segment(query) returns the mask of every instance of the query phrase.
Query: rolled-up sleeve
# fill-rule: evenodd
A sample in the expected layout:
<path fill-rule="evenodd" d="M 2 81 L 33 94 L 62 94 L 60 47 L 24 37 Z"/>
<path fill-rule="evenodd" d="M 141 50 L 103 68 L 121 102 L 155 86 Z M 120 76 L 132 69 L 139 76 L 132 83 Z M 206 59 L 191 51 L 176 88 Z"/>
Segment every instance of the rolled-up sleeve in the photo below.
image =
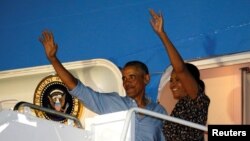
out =
<path fill-rule="evenodd" d="M 109 93 L 101 93 L 96 91 L 89 87 L 84 85 L 81 81 L 78 80 L 77 86 L 69 92 L 72 96 L 77 97 L 84 105 L 86 107 L 98 114 L 103 114 L 107 113 L 114 112 L 127 109 L 123 99 L 119 94 L 115 92 Z"/>
<path fill-rule="evenodd" d="M 81 81 L 78 80 L 77 86 L 73 89 L 70 91 L 69 92 L 72 96 L 77 97 L 84 105 L 85 106 L 91 110 L 99 114 L 101 113 L 101 103 L 103 102 L 97 101 L 100 99 L 98 98 L 100 94 L 92 89 L 92 88 L 89 87 L 84 85 Z"/>

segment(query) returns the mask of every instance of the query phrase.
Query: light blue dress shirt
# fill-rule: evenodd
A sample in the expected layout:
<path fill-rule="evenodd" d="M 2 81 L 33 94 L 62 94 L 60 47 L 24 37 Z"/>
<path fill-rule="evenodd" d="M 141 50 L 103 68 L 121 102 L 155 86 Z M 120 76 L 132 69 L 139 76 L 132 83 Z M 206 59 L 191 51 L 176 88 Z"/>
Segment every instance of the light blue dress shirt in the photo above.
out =
<path fill-rule="evenodd" d="M 98 114 L 104 114 L 121 111 L 128 110 L 134 107 L 138 107 L 135 101 L 131 98 L 127 96 L 123 97 L 119 95 L 119 94 L 115 92 L 109 93 L 100 93 L 95 91 L 89 87 L 88 87 L 83 84 L 78 80 L 78 84 L 77 85 L 73 90 L 69 91 L 70 94 L 76 97 L 82 102 L 83 102 L 84 106 L 88 108 L 94 112 Z M 162 132 L 162 128 L 163 124 L 162 120 L 153 117 L 136 114 L 135 123 L 135 141 L 165 141 L 165 138 Z M 160 105 L 151 101 L 146 105 L 145 109 L 163 114 L 167 114 L 164 108 Z"/>

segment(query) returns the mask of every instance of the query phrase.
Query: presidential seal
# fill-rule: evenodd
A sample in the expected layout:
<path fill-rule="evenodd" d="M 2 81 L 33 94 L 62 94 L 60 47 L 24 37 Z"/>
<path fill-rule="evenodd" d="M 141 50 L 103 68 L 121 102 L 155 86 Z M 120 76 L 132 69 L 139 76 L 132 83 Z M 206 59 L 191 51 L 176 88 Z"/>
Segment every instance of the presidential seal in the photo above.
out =
<path fill-rule="evenodd" d="M 46 77 L 45 77 L 38 85 L 35 91 L 34 96 L 34 101 L 33 99 L 34 104 L 43 107 L 55 110 L 59 112 L 60 112 L 71 115 L 78 118 L 79 119 L 83 109 L 83 107 L 79 100 L 76 98 L 71 96 L 68 92 L 67 88 L 57 75 L 51 75 Z M 36 110 L 35 111 L 35 112 L 38 117 L 45 118 L 49 120 L 51 120 L 63 123 L 67 123 L 68 120 L 63 117 L 46 113 L 42 111 Z"/>

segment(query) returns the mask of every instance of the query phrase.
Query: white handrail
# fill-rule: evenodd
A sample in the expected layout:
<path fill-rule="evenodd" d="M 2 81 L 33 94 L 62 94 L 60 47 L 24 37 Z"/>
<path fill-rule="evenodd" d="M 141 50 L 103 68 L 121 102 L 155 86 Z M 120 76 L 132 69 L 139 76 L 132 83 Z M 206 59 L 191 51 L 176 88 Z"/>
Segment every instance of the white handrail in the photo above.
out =
<path fill-rule="evenodd" d="M 131 108 L 128 112 L 126 116 L 126 117 L 123 129 L 121 136 L 121 141 L 125 141 L 126 139 L 126 137 L 130 121 L 131 121 L 132 115 L 135 112 L 142 113 L 146 115 L 152 116 L 153 117 L 162 119 L 167 120 L 173 122 L 174 122 L 188 126 L 205 131 L 206 131 L 207 133 L 208 129 L 206 126 L 195 123 L 181 119 L 166 115 L 155 112 L 148 110 L 140 108 Z"/>

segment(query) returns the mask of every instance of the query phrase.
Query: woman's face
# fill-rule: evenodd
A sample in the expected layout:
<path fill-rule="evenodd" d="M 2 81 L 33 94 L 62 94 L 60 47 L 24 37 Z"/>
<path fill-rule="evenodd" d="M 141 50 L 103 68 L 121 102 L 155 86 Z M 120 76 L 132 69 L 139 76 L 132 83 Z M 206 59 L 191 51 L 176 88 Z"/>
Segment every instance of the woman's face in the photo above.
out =
<path fill-rule="evenodd" d="M 177 99 L 181 99 L 183 97 L 187 95 L 185 89 L 183 87 L 181 82 L 178 77 L 174 71 L 172 71 L 170 81 L 170 88 L 172 92 L 174 98 Z"/>

